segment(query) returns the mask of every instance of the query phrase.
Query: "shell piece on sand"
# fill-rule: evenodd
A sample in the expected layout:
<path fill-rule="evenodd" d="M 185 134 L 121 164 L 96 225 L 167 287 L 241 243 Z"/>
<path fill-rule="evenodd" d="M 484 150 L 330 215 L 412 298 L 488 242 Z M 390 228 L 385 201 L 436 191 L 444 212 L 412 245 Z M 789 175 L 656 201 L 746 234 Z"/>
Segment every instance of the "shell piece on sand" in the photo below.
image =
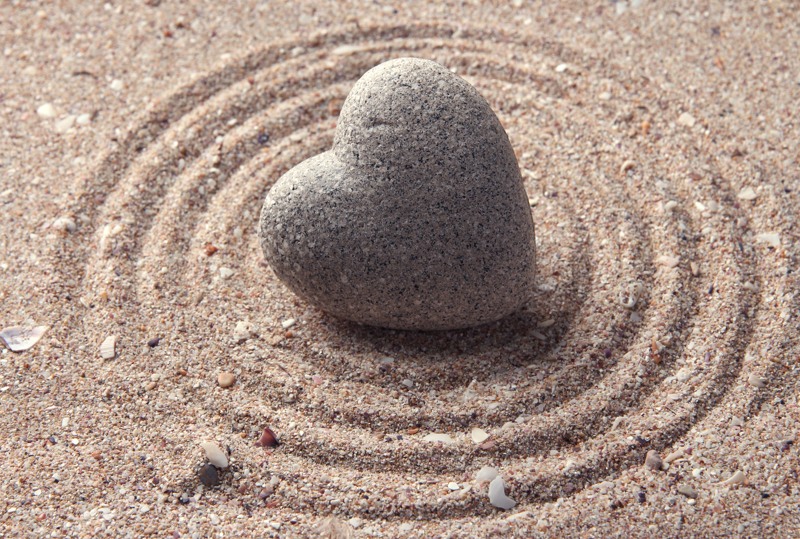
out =
<path fill-rule="evenodd" d="M 102 359 L 106 360 L 113 359 L 116 355 L 116 337 L 112 335 L 105 338 L 105 340 L 101 343 L 100 348 L 100 354 Z"/>
<path fill-rule="evenodd" d="M 493 481 L 499 474 L 498 470 L 495 467 L 485 466 L 480 469 L 476 475 L 476 481 Z"/>
<path fill-rule="evenodd" d="M 516 502 L 505 494 L 505 485 L 502 477 L 498 476 L 490 482 L 488 493 L 490 503 L 495 507 L 505 510 L 509 510 L 515 506 Z"/>
<path fill-rule="evenodd" d="M 220 447 L 216 443 L 209 441 L 205 441 L 200 444 L 206 455 L 206 456 L 210 463 L 219 469 L 224 469 L 228 467 L 229 463 L 227 457 Z"/>
<path fill-rule="evenodd" d="M 471 432 L 471 437 L 474 443 L 479 444 L 487 440 L 490 436 L 486 431 L 480 428 L 473 428 Z"/>
<path fill-rule="evenodd" d="M 0 336 L 11 351 L 18 352 L 28 350 L 38 342 L 50 326 L 37 326 L 33 327 L 17 326 L 11 326 L 0 331 Z"/>
<path fill-rule="evenodd" d="M 454 443 L 454 441 L 450 435 L 442 433 L 432 433 L 425 436 L 422 440 L 429 442 L 440 442 L 450 444 Z"/>

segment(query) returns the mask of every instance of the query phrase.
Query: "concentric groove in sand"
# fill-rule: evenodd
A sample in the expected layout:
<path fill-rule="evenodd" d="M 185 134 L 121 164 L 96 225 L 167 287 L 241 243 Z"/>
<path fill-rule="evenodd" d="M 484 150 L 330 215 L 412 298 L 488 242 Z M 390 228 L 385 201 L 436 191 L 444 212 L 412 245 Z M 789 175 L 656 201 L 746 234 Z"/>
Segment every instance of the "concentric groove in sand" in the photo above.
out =
<path fill-rule="evenodd" d="M 168 302 L 188 308 L 184 314 L 201 327 L 223 319 L 230 327 L 242 315 L 268 327 L 271 321 L 259 319 L 258 304 L 267 299 L 297 309 L 291 297 L 262 266 L 254 228 L 264 191 L 284 170 L 330 145 L 335 121 L 326 105 L 342 98 L 360 73 L 387 57 L 412 54 L 428 56 L 455 68 L 488 95 L 521 155 L 521 167 L 543 173 L 526 181 L 530 194 L 542 198 L 534 213 L 541 245 L 539 263 L 543 286 L 529 311 L 493 325 L 468 331 L 416 337 L 340 324 L 312 311 L 304 314 L 307 343 L 258 344 L 256 358 L 234 351 L 250 375 L 240 385 L 255 401 L 238 413 L 245 419 L 270 417 L 284 425 L 284 448 L 273 456 L 273 472 L 288 476 L 284 498 L 331 512 L 338 509 L 304 496 L 300 486 L 330 484 L 297 470 L 308 460 L 319 466 L 335 465 L 383 476 L 388 484 L 412 483 L 404 496 L 383 496 L 356 510 L 372 517 L 397 509 L 425 518 L 490 512 L 482 494 L 471 492 L 445 499 L 436 493 L 443 474 L 456 481 L 488 462 L 502 468 L 518 501 L 548 500 L 563 494 L 566 483 L 577 489 L 639 461 L 648 447 L 668 447 L 720 403 L 738 378 L 756 319 L 737 320 L 742 310 L 759 305 L 755 294 L 735 287 L 741 280 L 759 275 L 749 255 L 705 250 L 698 236 L 696 211 L 684 208 L 666 221 L 643 210 L 668 196 L 684 202 L 711 195 L 669 179 L 675 172 L 659 170 L 646 156 L 633 172 L 619 174 L 620 155 L 642 150 L 636 142 L 617 148 L 604 130 L 611 122 L 601 109 L 585 110 L 569 97 L 575 88 L 592 95 L 580 75 L 555 76 L 550 69 L 556 64 L 591 65 L 577 53 L 552 43 L 496 36 L 489 32 L 449 31 L 421 26 L 366 29 L 353 43 L 344 32 L 258 51 L 196 82 L 162 102 L 128 133 L 102 164 L 79 209 L 93 218 L 97 251 L 86 237 L 87 266 L 83 292 L 113 284 L 116 272 L 136 275 L 134 289 L 113 291 L 138 305 L 143 318 Z M 402 432 L 414 425 L 455 434 L 457 444 L 441 447 L 409 438 L 389 446 L 383 435 Z M 615 302 L 618 289 L 634 279 L 646 289 L 638 323 Z M 714 277 L 727 293 L 706 295 L 709 277 L 691 278 L 687 261 L 704 259 L 732 273 Z M 470 426 L 482 426 L 493 433 L 494 448 L 478 450 L 464 436 Z M 223 263 L 248 276 L 249 288 L 215 279 L 212 269 Z M 647 414 L 675 395 L 673 418 L 654 428 Z M 633 445 L 610 427 L 616 417 L 628 432 L 649 432 L 649 446 Z M 693 391 L 669 392 L 678 366 L 692 370 Z M 708 334 L 715 334 L 720 361 L 708 363 L 703 348 Z M 228 242 L 214 260 L 201 255 L 204 242 Z M 631 174 L 646 174 L 644 185 L 666 185 L 645 193 L 627 181 Z M 569 137 L 570 121 L 595 134 L 591 141 Z M 390 367 L 364 370 L 364 364 L 385 354 L 394 357 Z M 661 253 L 681 257 L 678 269 L 662 268 L 656 261 Z M 555 162 L 571 176 L 550 178 L 540 161 Z M 328 391 L 351 393 L 345 405 L 325 405 Z M 532 72 L 504 59 L 510 53 L 542 67 Z M 594 60 L 590 63 L 618 86 L 622 75 Z M 100 188 L 110 193 L 101 209 L 93 209 L 90 196 Z M 713 327 L 711 313 L 724 313 L 735 329 Z M 473 400 L 458 401 L 472 379 L 480 380 Z M 206 293 L 189 298 L 186 285 L 206 282 Z M 291 373 L 271 360 L 278 354 L 292 356 Z M 227 344 L 208 343 L 211 350 L 230 355 Z M 606 228 L 587 231 L 582 215 Z M 397 381 L 412 378 L 416 388 L 399 390 Z M 550 330 L 536 325 L 550 316 L 557 322 Z M 596 274 L 592 267 L 614 268 L 615 274 Z M 727 185 L 712 196 L 734 197 Z M 143 229 L 125 226 L 136 219 L 148 223 Z M 257 140 L 262 132 L 270 133 L 268 146 Z M 305 375 L 323 378 L 322 384 L 309 383 Z M 89 317 L 85 323 L 99 326 L 105 321 Z M 242 239 L 227 240 L 238 226 Z M 271 396 L 283 394 L 286 402 L 276 404 Z M 503 428 L 522 413 L 531 416 Z M 227 294 L 238 287 L 239 299 Z"/>

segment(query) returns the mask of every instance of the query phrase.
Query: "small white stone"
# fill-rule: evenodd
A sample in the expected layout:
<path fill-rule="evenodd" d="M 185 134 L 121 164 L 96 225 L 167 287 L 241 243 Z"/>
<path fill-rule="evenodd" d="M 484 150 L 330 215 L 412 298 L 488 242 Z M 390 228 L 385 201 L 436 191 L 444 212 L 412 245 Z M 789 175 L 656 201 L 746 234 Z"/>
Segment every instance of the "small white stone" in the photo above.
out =
<path fill-rule="evenodd" d="M 228 279 L 234 275 L 234 271 L 232 269 L 225 267 L 221 267 L 219 271 L 221 279 Z"/>
<path fill-rule="evenodd" d="M 661 255 L 656 260 L 657 263 L 666 267 L 670 268 L 674 268 L 678 266 L 680 262 L 680 257 L 677 256 Z"/>
<path fill-rule="evenodd" d="M 767 379 L 754 373 L 753 373 L 748 376 L 748 383 L 753 386 L 758 388 L 762 388 L 766 387 L 767 383 Z"/>
<path fill-rule="evenodd" d="M 347 521 L 349 525 L 355 529 L 357 529 L 363 525 L 363 520 L 357 517 L 353 517 Z"/>
<path fill-rule="evenodd" d="M 488 493 L 490 503 L 495 507 L 505 510 L 509 510 L 515 506 L 516 502 L 505 494 L 505 484 L 501 476 L 496 476 L 491 482 L 489 486 Z"/>
<path fill-rule="evenodd" d="M 450 435 L 443 433 L 431 433 L 422 438 L 424 441 L 431 442 L 440 442 L 448 444 L 454 443 L 454 441 Z"/>
<path fill-rule="evenodd" d="M 743 188 L 738 194 L 737 196 L 739 199 L 751 201 L 757 198 L 757 194 L 752 187 L 747 187 Z"/>
<path fill-rule="evenodd" d="M 200 444 L 202 449 L 203 449 L 207 458 L 210 463 L 219 469 L 224 469 L 228 467 L 228 458 L 222 450 L 216 443 L 209 441 L 205 441 Z"/>
<path fill-rule="evenodd" d="M 102 359 L 107 360 L 113 359 L 116 355 L 116 337 L 112 335 L 106 337 L 100 346 L 100 354 Z"/>
<path fill-rule="evenodd" d="M 80 125 L 87 125 L 90 123 L 91 119 L 91 115 L 87 113 L 83 113 L 83 114 L 78 115 L 76 119 L 76 123 Z"/>
<path fill-rule="evenodd" d="M 75 221 L 71 217 L 67 216 L 61 216 L 53 221 L 51 227 L 56 230 L 64 232 L 74 232 L 77 228 Z"/>
<path fill-rule="evenodd" d="M 123 89 L 124 85 L 122 81 L 118 79 L 114 79 L 110 84 L 110 88 L 115 91 L 120 91 Z"/>
<path fill-rule="evenodd" d="M 447 486 L 448 486 L 448 489 L 452 491 L 456 491 L 460 489 L 460 487 L 458 483 L 456 482 L 449 482 Z"/>
<path fill-rule="evenodd" d="M 560 64 L 555 67 L 555 71 L 558 73 L 562 73 L 566 72 L 569 66 L 567 64 L 563 63 L 561 64 Z"/>
<path fill-rule="evenodd" d="M 484 466 L 477 472 L 475 480 L 480 482 L 481 481 L 491 481 L 498 477 L 499 472 L 496 468 L 488 466 Z"/>
<path fill-rule="evenodd" d="M 256 333 L 256 328 L 251 322 L 247 321 L 240 321 L 236 323 L 233 335 L 236 343 L 240 344 L 253 337 Z"/>
<path fill-rule="evenodd" d="M 473 428 L 471 432 L 471 437 L 474 443 L 478 444 L 482 443 L 491 436 L 484 430 L 480 428 Z"/>
<path fill-rule="evenodd" d="M 780 247 L 780 235 L 777 233 L 760 233 L 755 236 L 755 241 L 762 243 L 766 243 L 773 247 Z"/>
<path fill-rule="evenodd" d="M 296 319 L 294 318 L 289 318 L 284 320 L 280 323 L 283 329 L 288 329 L 292 327 L 296 324 Z"/>
<path fill-rule="evenodd" d="M 687 112 L 683 112 L 679 117 L 677 121 L 678 124 L 687 127 L 691 127 L 695 126 L 696 120 L 694 116 Z"/>
<path fill-rule="evenodd" d="M 48 119 L 56 117 L 56 111 L 52 104 L 48 103 L 45 103 L 38 107 L 36 112 L 38 116 L 44 119 Z"/>
<path fill-rule="evenodd" d="M 75 123 L 76 117 L 75 115 L 68 115 L 60 120 L 55 124 L 54 128 L 57 133 L 65 133 L 71 129 Z"/>

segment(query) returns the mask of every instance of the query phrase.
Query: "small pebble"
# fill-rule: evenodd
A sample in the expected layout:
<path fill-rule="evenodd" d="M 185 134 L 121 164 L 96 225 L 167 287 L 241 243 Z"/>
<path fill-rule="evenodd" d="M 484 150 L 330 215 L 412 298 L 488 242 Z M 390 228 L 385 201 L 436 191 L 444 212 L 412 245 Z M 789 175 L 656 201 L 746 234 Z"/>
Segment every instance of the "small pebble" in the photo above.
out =
<path fill-rule="evenodd" d="M 756 374 L 753 373 L 748 376 L 748 383 L 752 386 L 759 388 L 764 388 L 767 384 L 767 379 Z"/>
<path fill-rule="evenodd" d="M 677 121 L 678 124 L 687 127 L 692 127 L 695 125 L 696 121 L 695 117 L 687 112 L 683 112 L 679 117 Z"/>
<path fill-rule="evenodd" d="M 118 79 L 114 79 L 110 84 L 110 88 L 115 91 L 120 91 L 123 89 L 124 85 L 122 81 Z"/>
<path fill-rule="evenodd" d="M 698 492 L 690 486 L 685 484 L 678 485 L 677 491 L 681 494 L 689 498 L 694 499 L 698 498 Z"/>
<path fill-rule="evenodd" d="M 147 341 L 147 345 L 151 348 L 158 346 L 160 339 L 159 337 L 156 337 L 152 338 Z"/>
<path fill-rule="evenodd" d="M 61 216 L 53 221 L 50 228 L 63 232 L 74 232 L 77 228 L 77 226 L 74 219 L 68 216 Z"/>
<path fill-rule="evenodd" d="M 234 374 L 229 372 L 220 372 L 217 377 L 217 381 L 220 387 L 224 388 L 228 388 L 232 386 L 235 382 L 236 378 Z"/>
<path fill-rule="evenodd" d="M 105 340 L 101 343 L 100 348 L 100 354 L 102 359 L 107 360 L 113 359 L 116 355 L 116 337 L 112 335 L 105 338 Z"/>
<path fill-rule="evenodd" d="M 245 320 L 237 322 L 233 334 L 234 340 L 237 344 L 241 344 L 247 340 L 255 336 L 256 332 L 255 326 L 250 322 Z"/>
<path fill-rule="evenodd" d="M 219 270 L 220 276 L 223 279 L 228 279 L 234 275 L 234 271 L 229 268 L 225 267 L 221 267 Z"/>
<path fill-rule="evenodd" d="M 68 115 L 60 120 L 55 124 L 54 128 L 57 133 L 65 133 L 72 128 L 74 124 L 76 119 L 76 115 Z"/>
<path fill-rule="evenodd" d="M 205 453 L 207 458 L 212 465 L 219 469 L 224 469 L 228 467 L 228 458 L 222 450 L 216 443 L 209 441 L 205 441 L 200 444 Z"/>
<path fill-rule="evenodd" d="M 38 107 L 36 112 L 38 116 L 44 119 L 48 119 L 56 117 L 56 111 L 52 104 L 46 103 Z"/>
<path fill-rule="evenodd" d="M 757 194 L 753 188 L 748 186 L 744 188 L 738 193 L 737 198 L 744 200 L 751 201 L 757 198 Z"/>
<path fill-rule="evenodd" d="M 206 464 L 201 467 L 198 475 L 201 483 L 205 486 L 210 488 L 215 486 L 219 484 L 219 474 L 217 468 L 212 464 Z"/>
<path fill-rule="evenodd" d="M 670 268 L 674 268 L 678 266 L 680 262 L 680 257 L 677 256 L 661 255 L 656 260 L 657 263 L 666 267 Z"/>
<path fill-rule="evenodd" d="M 765 243 L 773 247 L 779 247 L 781 243 L 780 240 L 780 235 L 777 233 L 760 233 L 755 236 L 756 242 Z"/>
<path fill-rule="evenodd" d="M 83 114 L 78 115 L 76 119 L 76 123 L 79 125 L 87 125 L 90 123 L 91 119 L 91 115 L 87 113 L 83 113 Z"/>
<path fill-rule="evenodd" d="M 292 327 L 296 324 L 296 319 L 294 318 L 290 318 L 288 319 L 284 320 L 280 323 L 283 329 L 288 329 Z"/>
<path fill-rule="evenodd" d="M 460 487 L 458 483 L 454 482 L 449 482 L 447 486 L 448 486 L 448 489 L 452 491 L 456 491 L 460 489 Z"/>
<path fill-rule="evenodd" d="M 664 463 L 659 454 L 654 450 L 650 450 L 647 454 L 645 460 L 645 465 L 649 468 L 655 471 L 660 471 L 662 468 Z"/>

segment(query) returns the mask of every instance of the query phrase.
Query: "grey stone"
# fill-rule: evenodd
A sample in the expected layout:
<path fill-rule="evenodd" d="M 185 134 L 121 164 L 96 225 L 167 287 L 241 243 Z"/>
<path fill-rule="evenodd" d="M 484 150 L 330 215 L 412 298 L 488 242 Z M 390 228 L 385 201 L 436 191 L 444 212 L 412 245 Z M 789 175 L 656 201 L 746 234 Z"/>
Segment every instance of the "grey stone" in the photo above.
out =
<path fill-rule="evenodd" d="M 368 71 L 354 86 L 343 104 L 332 149 L 302 162 L 283 175 L 268 193 L 261 213 L 260 240 L 266 259 L 277 276 L 295 293 L 325 311 L 358 323 L 391 328 L 431 330 L 462 328 L 497 320 L 515 311 L 528 301 L 533 289 L 535 254 L 534 224 L 513 149 L 497 117 L 474 87 L 435 62 L 413 58 L 391 60 Z"/>

